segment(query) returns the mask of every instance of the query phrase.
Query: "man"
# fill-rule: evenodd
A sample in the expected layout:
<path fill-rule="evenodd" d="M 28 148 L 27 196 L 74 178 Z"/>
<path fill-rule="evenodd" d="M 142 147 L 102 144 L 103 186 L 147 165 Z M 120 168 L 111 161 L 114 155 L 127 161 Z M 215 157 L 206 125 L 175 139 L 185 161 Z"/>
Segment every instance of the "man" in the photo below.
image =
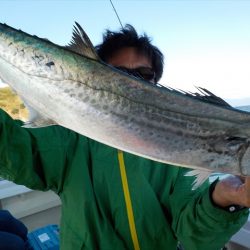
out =
<path fill-rule="evenodd" d="M 172 249 L 176 249 L 178 241 L 182 243 L 185 249 L 193 250 L 198 249 L 209 250 L 218 249 L 224 245 L 230 238 L 245 222 L 248 216 L 248 210 L 240 206 L 250 206 L 248 198 L 249 189 L 236 178 L 237 183 L 231 184 L 231 180 L 213 183 L 210 188 L 207 183 L 195 191 L 191 190 L 193 178 L 184 176 L 188 170 L 156 162 L 122 152 L 78 134 L 65 128 L 57 126 L 35 129 L 22 128 L 19 124 L 8 117 L 5 113 L 0 112 L 0 173 L 9 179 L 34 189 L 45 190 L 52 189 L 59 195 L 62 201 L 61 236 L 61 250 L 96 249 Z M 132 26 L 127 26 L 119 32 L 106 31 L 103 43 L 97 46 L 97 52 L 102 60 L 124 71 L 150 81 L 154 84 L 161 78 L 163 66 L 163 57 L 160 51 L 150 43 L 149 38 L 145 35 L 139 37 Z M 235 211 L 230 213 L 228 206 Z M 236 196 L 242 194 L 241 200 Z"/>

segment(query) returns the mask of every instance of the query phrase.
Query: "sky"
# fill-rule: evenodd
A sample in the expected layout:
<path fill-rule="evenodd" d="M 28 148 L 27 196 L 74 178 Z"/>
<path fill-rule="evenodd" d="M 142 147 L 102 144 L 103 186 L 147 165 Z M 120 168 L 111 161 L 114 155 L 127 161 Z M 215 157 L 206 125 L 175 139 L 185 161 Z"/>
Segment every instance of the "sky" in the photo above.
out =
<path fill-rule="evenodd" d="M 139 33 L 146 33 L 151 37 L 153 44 L 159 47 L 165 56 L 164 75 L 160 82 L 164 85 L 188 91 L 196 91 L 195 86 L 204 87 L 226 100 L 232 105 L 250 105 L 250 0 L 149 0 L 112 0 L 123 25 L 127 23 L 132 24 Z M 72 28 L 75 21 L 81 24 L 95 45 L 102 41 L 102 34 L 105 29 L 118 30 L 121 26 L 109 0 L 19 0 L 0 0 L 0 22 L 5 23 L 13 27 L 43 38 L 47 38 L 56 44 L 63 45 L 67 44 L 71 39 Z"/>

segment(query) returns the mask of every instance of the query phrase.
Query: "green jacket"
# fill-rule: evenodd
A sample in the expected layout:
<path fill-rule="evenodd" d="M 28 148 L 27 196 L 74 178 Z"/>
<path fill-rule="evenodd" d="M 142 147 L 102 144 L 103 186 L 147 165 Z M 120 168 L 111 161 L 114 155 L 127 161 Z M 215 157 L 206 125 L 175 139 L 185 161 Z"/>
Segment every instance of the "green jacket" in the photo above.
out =
<path fill-rule="evenodd" d="M 169 250 L 176 249 L 177 241 L 181 241 L 186 250 L 209 250 L 220 249 L 245 222 L 248 216 L 248 210 L 232 213 L 223 210 L 212 205 L 209 195 L 209 188 L 207 184 L 203 185 L 199 190 L 191 191 L 190 188 L 194 178 L 183 176 L 188 169 L 175 167 L 165 164 L 159 163 L 126 153 L 120 155 L 119 160 L 117 150 L 80 135 L 63 127 L 55 126 L 37 129 L 25 129 L 20 126 L 20 122 L 14 121 L 0 109 L 0 172 L 3 177 L 33 189 L 42 190 L 54 190 L 60 197 L 62 202 L 61 237 L 60 245 L 63 250 L 97 249 L 106 250 L 140 249 L 145 250 L 164 249 Z"/>

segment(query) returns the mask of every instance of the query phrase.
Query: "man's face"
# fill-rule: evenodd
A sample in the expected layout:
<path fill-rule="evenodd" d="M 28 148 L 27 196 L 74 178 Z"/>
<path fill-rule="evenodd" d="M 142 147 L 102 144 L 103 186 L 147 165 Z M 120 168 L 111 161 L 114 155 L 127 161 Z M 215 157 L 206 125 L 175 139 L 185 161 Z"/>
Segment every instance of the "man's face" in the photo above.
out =
<path fill-rule="evenodd" d="M 111 57 L 108 59 L 107 63 L 112 65 L 115 67 L 128 73 L 142 78 L 148 81 L 154 82 L 155 76 L 154 72 L 152 70 L 152 66 L 150 60 L 144 55 L 140 53 L 133 47 L 125 47 L 127 48 L 123 48 L 117 52 Z"/>

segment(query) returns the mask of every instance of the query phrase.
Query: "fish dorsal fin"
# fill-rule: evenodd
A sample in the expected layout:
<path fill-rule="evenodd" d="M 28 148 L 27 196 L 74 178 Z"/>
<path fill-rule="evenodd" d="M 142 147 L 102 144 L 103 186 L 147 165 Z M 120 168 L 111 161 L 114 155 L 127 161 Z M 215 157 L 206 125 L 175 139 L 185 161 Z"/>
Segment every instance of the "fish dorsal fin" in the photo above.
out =
<path fill-rule="evenodd" d="M 200 186 L 208 179 L 212 172 L 208 170 L 206 171 L 207 170 L 202 170 L 194 169 L 196 170 L 192 170 L 186 173 L 185 176 L 195 176 L 195 179 L 192 185 L 192 190 L 194 190 L 198 188 Z"/>
<path fill-rule="evenodd" d="M 217 105 L 223 107 L 231 107 L 231 105 L 229 104 L 221 98 L 217 96 L 210 91 L 204 88 L 200 87 L 195 87 L 197 88 L 199 92 L 192 93 L 196 98 L 209 103 Z"/>
<path fill-rule="evenodd" d="M 76 21 L 73 29 L 73 33 L 71 42 L 66 46 L 66 48 L 84 56 L 97 60 L 100 60 L 98 55 L 97 54 L 93 45 L 88 36 L 81 26 L 80 26 Z"/>

